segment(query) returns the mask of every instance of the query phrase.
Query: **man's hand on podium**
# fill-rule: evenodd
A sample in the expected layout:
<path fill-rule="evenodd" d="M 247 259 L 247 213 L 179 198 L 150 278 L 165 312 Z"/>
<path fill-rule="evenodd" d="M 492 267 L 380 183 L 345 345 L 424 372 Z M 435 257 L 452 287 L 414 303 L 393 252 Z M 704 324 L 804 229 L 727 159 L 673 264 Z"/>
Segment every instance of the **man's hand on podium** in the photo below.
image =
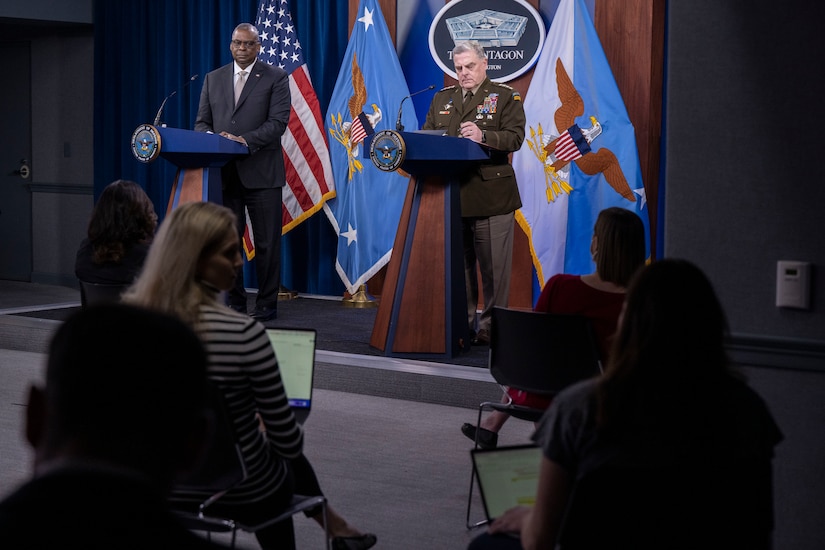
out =
<path fill-rule="evenodd" d="M 466 121 L 461 123 L 459 131 L 459 136 L 470 139 L 475 142 L 482 143 L 484 135 L 481 129 L 473 122 Z"/>
<path fill-rule="evenodd" d="M 248 147 L 248 145 L 245 139 L 241 136 L 237 136 L 230 133 L 224 131 L 219 134 L 223 137 L 227 138 L 240 143 Z"/>

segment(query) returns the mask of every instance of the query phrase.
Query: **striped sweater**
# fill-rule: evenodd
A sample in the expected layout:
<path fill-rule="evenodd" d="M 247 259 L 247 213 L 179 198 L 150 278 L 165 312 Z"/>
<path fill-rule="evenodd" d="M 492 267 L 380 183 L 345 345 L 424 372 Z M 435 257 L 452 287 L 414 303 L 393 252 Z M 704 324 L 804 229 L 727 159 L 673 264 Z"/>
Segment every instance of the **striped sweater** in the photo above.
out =
<path fill-rule="evenodd" d="M 301 454 L 304 435 L 289 405 L 282 382 L 276 356 L 263 326 L 253 319 L 221 306 L 203 305 L 195 329 L 205 345 L 209 357 L 208 376 L 221 390 L 237 435 L 241 443 L 243 459 L 249 475 L 244 481 L 221 498 L 221 502 L 238 504 L 256 501 L 275 493 L 283 484 L 286 474 L 285 458 L 295 458 Z M 265 427 L 265 435 L 260 431 L 259 415 Z"/>

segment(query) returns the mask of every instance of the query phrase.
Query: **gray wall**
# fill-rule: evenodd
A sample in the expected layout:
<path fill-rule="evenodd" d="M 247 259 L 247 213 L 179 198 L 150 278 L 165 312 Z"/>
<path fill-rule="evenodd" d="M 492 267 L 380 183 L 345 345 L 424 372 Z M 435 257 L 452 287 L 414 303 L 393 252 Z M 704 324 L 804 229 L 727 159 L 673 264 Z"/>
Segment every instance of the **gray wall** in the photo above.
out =
<path fill-rule="evenodd" d="M 75 285 L 74 260 L 76 250 L 85 233 L 93 201 L 93 37 L 89 36 L 45 37 L 32 42 L 32 66 L 51 66 L 51 71 L 32 71 L 32 159 L 34 167 L 32 187 L 33 252 L 32 281 L 49 284 Z"/>
<path fill-rule="evenodd" d="M 0 0 L 0 17 L 76 23 L 92 23 L 92 0 Z"/>
<path fill-rule="evenodd" d="M 94 44 L 92 30 L 92 0 L 36 0 L 20 1 L 2 0 L 0 4 L 0 28 L 5 40 L 29 40 L 31 45 L 31 65 L 39 70 L 32 70 L 31 87 L 32 146 L 31 157 L 33 170 L 30 188 L 32 196 L 32 282 L 75 286 L 74 255 L 85 231 L 93 203 L 93 118 Z"/>
<path fill-rule="evenodd" d="M 670 0 L 669 5 L 666 98 L 666 156 L 665 255 L 688 258 L 699 264 L 714 281 L 729 316 L 732 332 L 770 337 L 811 340 L 825 345 L 825 242 L 823 238 L 823 210 L 825 206 L 825 164 L 821 163 L 825 134 L 817 127 L 825 121 L 822 98 L 825 94 L 821 70 L 825 59 L 820 22 L 823 9 L 818 1 L 793 0 L 781 3 L 765 0 Z M 812 309 L 808 311 L 775 308 L 776 260 L 799 260 L 814 263 Z"/>
<path fill-rule="evenodd" d="M 822 98 L 825 90 L 820 74 L 825 61 L 820 24 L 823 9 L 818 1 L 718 0 L 672 0 L 668 1 L 666 107 L 665 256 L 691 259 L 709 274 L 726 308 L 732 332 L 748 343 L 733 350 L 751 382 L 767 402 L 786 438 L 777 449 L 775 463 L 775 549 L 825 549 L 825 524 L 821 521 L 825 503 L 825 440 L 822 436 L 825 420 L 825 243 L 823 225 L 825 202 L 825 168 L 821 161 L 825 136 L 817 127 L 825 121 Z M 775 308 L 776 261 L 785 259 L 814 263 L 812 308 L 808 311 Z"/>

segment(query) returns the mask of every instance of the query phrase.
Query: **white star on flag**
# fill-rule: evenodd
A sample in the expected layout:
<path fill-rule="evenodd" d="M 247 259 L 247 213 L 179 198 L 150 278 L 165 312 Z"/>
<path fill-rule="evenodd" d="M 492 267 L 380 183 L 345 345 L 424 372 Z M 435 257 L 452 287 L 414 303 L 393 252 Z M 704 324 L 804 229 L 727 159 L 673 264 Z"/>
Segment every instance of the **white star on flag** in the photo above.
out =
<path fill-rule="evenodd" d="M 373 21 L 373 12 L 369 10 L 369 9 L 365 7 L 364 14 L 358 21 L 364 23 L 365 26 L 364 31 L 367 32 L 370 26 L 374 24 Z"/>
<path fill-rule="evenodd" d="M 351 224 L 348 224 L 348 231 L 341 233 L 341 237 L 342 236 L 347 238 L 347 246 L 351 245 L 353 242 L 357 242 L 357 230 L 354 229 Z"/>

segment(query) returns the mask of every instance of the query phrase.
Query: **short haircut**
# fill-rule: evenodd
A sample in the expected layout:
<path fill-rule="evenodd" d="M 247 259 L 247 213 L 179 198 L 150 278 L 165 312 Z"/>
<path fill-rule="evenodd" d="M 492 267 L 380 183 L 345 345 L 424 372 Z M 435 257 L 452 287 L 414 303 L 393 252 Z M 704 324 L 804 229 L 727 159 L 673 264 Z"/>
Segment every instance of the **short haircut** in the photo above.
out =
<path fill-rule="evenodd" d="M 482 59 L 486 59 L 486 55 L 484 50 L 480 43 L 476 41 L 466 41 L 464 42 L 460 42 L 454 47 L 453 52 L 453 56 L 458 54 L 470 52 L 475 54 L 477 58 Z"/>
<path fill-rule="evenodd" d="M 644 226 L 638 215 L 627 209 L 616 207 L 610 207 L 600 212 L 594 228 L 598 249 L 596 260 L 597 273 L 602 280 L 626 287 L 634 274 L 643 264 L 645 260 L 645 241 Z"/>
<path fill-rule="evenodd" d="M 259 36 L 259 31 L 256 26 L 250 23 L 242 23 L 237 25 L 233 31 L 233 37 L 235 32 L 240 31 L 247 31 L 253 33 L 258 41 L 260 40 Z"/>
<path fill-rule="evenodd" d="M 46 397 L 49 411 L 43 443 L 46 453 L 69 445 L 82 450 L 82 455 L 95 457 L 146 472 L 156 479 L 169 476 L 185 449 L 181 448 L 201 418 L 206 380 L 207 357 L 203 346 L 193 331 L 180 321 L 164 314 L 122 304 L 92 306 L 69 317 L 57 331 L 50 343 L 46 374 Z"/>

